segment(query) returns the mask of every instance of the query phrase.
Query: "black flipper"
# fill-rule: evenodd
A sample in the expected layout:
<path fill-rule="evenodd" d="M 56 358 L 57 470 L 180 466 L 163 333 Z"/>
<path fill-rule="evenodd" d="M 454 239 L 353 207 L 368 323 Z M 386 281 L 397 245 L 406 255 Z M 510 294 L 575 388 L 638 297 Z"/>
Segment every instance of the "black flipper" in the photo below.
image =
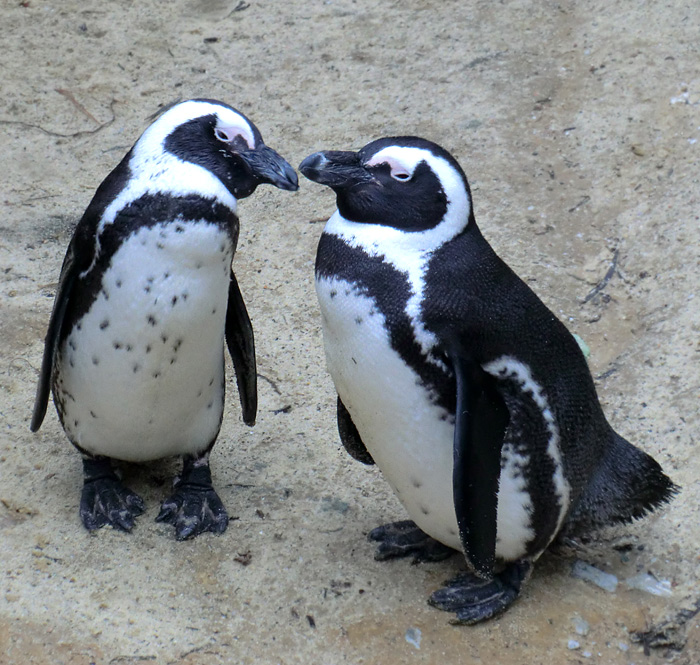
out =
<path fill-rule="evenodd" d="M 132 153 L 131 149 L 118 165 L 100 185 L 88 207 L 76 227 L 68 247 L 62 266 L 52 312 L 46 337 L 42 364 L 30 428 L 35 433 L 41 425 L 46 413 L 51 385 L 51 376 L 65 318 L 75 284 L 81 273 L 90 269 L 92 262 L 99 254 L 99 247 L 96 243 L 96 236 L 99 222 L 105 209 L 125 186 L 131 175 L 129 164 Z"/>
<path fill-rule="evenodd" d="M 478 576 L 487 580 L 492 579 L 495 560 L 497 517 L 497 498 L 501 466 L 501 452 L 509 417 L 508 410 L 496 386 L 496 380 L 481 368 L 479 364 L 459 352 L 448 352 L 456 377 L 456 407 L 454 445 L 453 491 L 457 520 L 464 554 Z"/>
<path fill-rule="evenodd" d="M 254 425 L 257 413 L 257 376 L 253 328 L 234 274 L 231 270 L 229 289 L 225 332 L 226 342 L 234 365 L 242 410 L 242 416 L 245 423 L 250 426 Z"/>
<path fill-rule="evenodd" d="M 342 443 L 348 453 L 356 460 L 364 464 L 371 465 L 375 463 L 371 455 L 365 446 L 353 422 L 349 413 L 339 397 L 337 398 L 337 420 L 339 435 Z"/>
<path fill-rule="evenodd" d="M 227 512 L 221 500 L 213 487 L 211 473 L 208 461 L 208 451 L 200 456 L 186 456 L 183 461 L 182 474 L 175 480 L 173 496 L 164 501 L 156 521 L 172 524 L 175 528 L 177 541 L 193 538 L 204 532 L 222 533 L 226 530 L 229 520 Z"/>
<path fill-rule="evenodd" d="M 36 432 L 40 427 L 46 414 L 51 386 L 51 379 L 54 362 L 59 343 L 61 330 L 73 286 L 80 271 L 80 267 L 75 260 L 75 251 L 74 242 L 71 242 L 68 249 L 62 266 L 51 316 L 46 336 L 41 369 L 36 394 L 34 408 L 30 428 L 31 432 Z"/>

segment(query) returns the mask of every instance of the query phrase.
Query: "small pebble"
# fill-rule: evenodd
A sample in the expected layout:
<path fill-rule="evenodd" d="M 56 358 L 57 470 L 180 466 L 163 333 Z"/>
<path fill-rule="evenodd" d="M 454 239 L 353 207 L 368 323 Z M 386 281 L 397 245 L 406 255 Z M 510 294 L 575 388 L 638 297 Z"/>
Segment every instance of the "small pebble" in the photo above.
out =
<path fill-rule="evenodd" d="M 405 636 L 405 640 L 414 647 L 419 650 L 422 635 L 421 634 L 421 630 L 417 628 L 411 627 L 406 630 Z"/>
<path fill-rule="evenodd" d="M 336 497 L 326 496 L 321 499 L 320 510 L 323 512 L 332 512 L 330 511 L 338 512 L 344 515 L 348 512 L 350 506 L 348 503 Z"/>
<path fill-rule="evenodd" d="M 576 560 L 573 565 L 571 573 L 573 577 L 588 581 L 605 590 L 611 592 L 615 592 L 617 587 L 618 581 L 617 576 L 606 573 L 591 565 L 581 560 Z"/>
<path fill-rule="evenodd" d="M 653 595 L 664 597 L 668 597 L 672 596 L 671 584 L 669 580 L 658 579 L 647 573 L 640 573 L 625 580 L 626 585 L 632 588 L 647 592 Z"/>
<path fill-rule="evenodd" d="M 582 636 L 586 636 L 589 632 L 590 626 L 587 621 L 580 616 L 575 615 L 572 620 L 576 633 Z"/>
<path fill-rule="evenodd" d="M 580 348 L 585 358 L 588 359 L 591 354 L 590 349 L 586 342 L 577 334 L 573 332 L 573 336 Z"/>
<path fill-rule="evenodd" d="M 567 646 L 569 650 L 575 650 L 580 648 L 580 644 L 577 640 L 570 639 L 568 642 Z"/>
<path fill-rule="evenodd" d="M 619 650 L 623 652 L 625 652 L 629 651 L 629 645 L 623 642 L 619 642 L 618 645 Z"/>

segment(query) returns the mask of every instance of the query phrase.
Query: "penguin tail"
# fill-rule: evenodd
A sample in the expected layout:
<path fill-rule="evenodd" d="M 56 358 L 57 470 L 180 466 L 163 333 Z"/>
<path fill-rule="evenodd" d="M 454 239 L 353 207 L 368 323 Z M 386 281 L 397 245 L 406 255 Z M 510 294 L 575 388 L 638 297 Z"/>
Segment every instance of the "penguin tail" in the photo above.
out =
<path fill-rule="evenodd" d="M 640 518 L 669 501 L 679 492 L 680 488 L 672 482 L 655 459 L 633 445 L 611 429 L 612 441 L 582 494 L 568 515 L 564 530 L 567 535 L 583 535 L 599 528 L 618 523 L 627 523 Z"/>

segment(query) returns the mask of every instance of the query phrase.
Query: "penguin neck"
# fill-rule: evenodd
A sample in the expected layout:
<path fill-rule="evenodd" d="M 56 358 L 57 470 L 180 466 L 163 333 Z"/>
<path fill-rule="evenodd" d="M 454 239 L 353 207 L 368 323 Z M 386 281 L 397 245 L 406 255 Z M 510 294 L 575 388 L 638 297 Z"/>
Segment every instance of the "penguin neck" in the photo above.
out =
<path fill-rule="evenodd" d="M 447 242 L 469 229 L 473 221 L 473 215 L 450 215 L 449 212 L 437 226 L 423 231 L 407 231 L 384 225 L 356 222 L 346 219 L 337 209 L 326 224 L 324 232 L 339 237 L 349 246 L 359 248 L 371 256 L 383 256 L 392 263 L 398 266 L 406 262 L 413 263 L 427 261 L 431 254 Z"/>
<path fill-rule="evenodd" d="M 134 147 L 129 164 L 129 168 L 132 175 L 126 189 L 131 190 L 130 194 L 136 198 L 141 195 L 151 193 L 165 193 L 179 197 L 193 195 L 215 200 L 228 208 L 235 214 L 237 207 L 237 200 L 221 180 L 210 171 L 202 166 L 184 160 L 165 149 L 162 143 L 157 144 L 142 137 Z"/>
<path fill-rule="evenodd" d="M 205 168 L 185 161 L 147 141 L 142 143 L 142 138 L 130 152 L 128 162 L 129 178 L 126 184 L 106 207 L 99 220 L 96 232 L 96 241 L 99 249 L 99 238 L 105 228 L 113 223 L 119 212 L 134 202 L 146 196 L 163 195 L 177 197 L 186 197 L 193 196 L 201 199 L 215 201 L 227 208 L 235 215 L 237 210 L 237 200 L 220 180 Z"/>
<path fill-rule="evenodd" d="M 82 279 L 95 267 L 101 252 L 101 237 L 107 227 L 112 225 L 120 212 L 129 206 L 145 198 L 153 201 L 170 196 L 179 198 L 194 197 L 200 200 L 218 203 L 230 211 L 233 218 L 237 219 L 237 200 L 218 178 L 203 167 L 183 161 L 171 153 L 156 149 L 150 144 L 142 145 L 140 140 L 115 170 L 126 170 L 129 176 L 124 185 L 99 215 L 95 231 L 93 261 L 81 274 Z"/>

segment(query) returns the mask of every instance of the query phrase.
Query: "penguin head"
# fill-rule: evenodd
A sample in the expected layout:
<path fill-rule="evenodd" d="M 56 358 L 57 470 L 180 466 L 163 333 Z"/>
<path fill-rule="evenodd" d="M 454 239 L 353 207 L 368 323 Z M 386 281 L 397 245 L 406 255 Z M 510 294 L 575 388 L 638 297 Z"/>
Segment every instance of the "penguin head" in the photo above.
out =
<path fill-rule="evenodd" d="M 220 180 L 237 200 L 251 195 L 260 184 L 267 183 L 285 190 L 295 191 L 298 187 L 297 175 L 291 165 L 276 152 L 265 145 L 258 129 L 246 116 L 232 107 L 216 100 L 192 99 L 175 105 L 164 111 L 144 133 L 134 147 L 134 155 L 146 171 L 159 165 L 161 155 L 172 155 L 182 162 L 195 164 L 208 170 Z"/>
<path fill-rule="evenodd" d="M 463 171 L 455 159 L 445 150 L 436 144 L 424 139 L 415 137 L 389 137 L 373 141 L 357 152 L 341 151 L 326 151 L 314 153 L 303 160 L 299 168 L 303 175 L 314 181 L 328 186 L 335 191 L 339 213 L 348 221 L 392 227 L 403 232 L 423 232 L 448 225 L 454 233 L 464 228 L 473 218 L 469 185 Z"/>

